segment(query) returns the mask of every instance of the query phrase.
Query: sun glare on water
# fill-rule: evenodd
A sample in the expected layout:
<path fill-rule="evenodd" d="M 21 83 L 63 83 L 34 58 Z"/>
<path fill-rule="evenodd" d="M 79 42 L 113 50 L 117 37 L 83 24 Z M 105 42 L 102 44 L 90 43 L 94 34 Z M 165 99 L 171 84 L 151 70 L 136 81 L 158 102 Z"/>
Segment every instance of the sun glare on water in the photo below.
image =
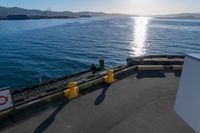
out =
<path fill-rule="evenodd" d="M 148 27 L 149 22 L 150 18 L 148 17 L 135 17 L 133 18 L 135 22 L 134 24 L 133 41 L 131 45 L 131 56 L 138 56 L 145 55 L 146 53 L 147 47 L 145 42 L 147 37 Z"/>

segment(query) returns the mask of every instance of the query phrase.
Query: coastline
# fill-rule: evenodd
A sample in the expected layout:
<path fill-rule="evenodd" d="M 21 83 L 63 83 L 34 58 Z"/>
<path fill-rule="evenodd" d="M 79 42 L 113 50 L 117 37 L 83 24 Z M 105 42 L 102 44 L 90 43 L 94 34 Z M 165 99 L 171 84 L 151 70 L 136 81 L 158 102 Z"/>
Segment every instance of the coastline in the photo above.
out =
<path fill-rule="evenodd" d="M 65 19 L 70 18 L 68 19 L 73 18 L 90 18 L 93 16 L 87 16 L 89 17 L 83 16 L 73 16 L 75 17 L 67 16 L 51 16 L 53 17 L 45 16 L 34 16 L 30 17 L 26 16 L 27 17 L 19 18 L 14 18 L 16 17 L 10 18 L 6 17 L 4 18 L 0 18 L 0 22 L 2 20 L 32 20 L 47 19 Z"/>

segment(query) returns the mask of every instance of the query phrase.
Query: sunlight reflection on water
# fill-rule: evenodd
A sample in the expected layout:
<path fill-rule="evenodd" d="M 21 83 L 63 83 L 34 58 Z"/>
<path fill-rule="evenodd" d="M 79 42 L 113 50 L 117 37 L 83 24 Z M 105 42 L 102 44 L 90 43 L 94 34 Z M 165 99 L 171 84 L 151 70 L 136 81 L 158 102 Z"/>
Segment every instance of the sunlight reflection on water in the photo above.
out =
<path fill-rule="evenodd" d="M 135 17 L 133 18 L 135 22 L 134 27 L 133 41 L 131 45 L 131 48 L 132 50 L 130 54 L 132 55 L 130 56 L 138 56 L 145 55 L 146 51 L 147 51 L 147 47 L 145 42 L 147 37 L 148 26 L 150 19 L 149 17 Z"/>

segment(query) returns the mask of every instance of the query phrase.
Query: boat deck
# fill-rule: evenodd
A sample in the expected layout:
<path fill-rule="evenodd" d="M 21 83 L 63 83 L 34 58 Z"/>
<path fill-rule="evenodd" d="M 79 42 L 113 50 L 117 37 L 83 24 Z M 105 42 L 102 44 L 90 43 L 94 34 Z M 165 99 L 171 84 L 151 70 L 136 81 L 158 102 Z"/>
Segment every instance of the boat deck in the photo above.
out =
<path fill-rule="evenodd" d="M 39 133 L 44 132 L 49 133 L 53 133 L 57 132 L 62 133 L 118 133 L 126 132 L 143 133 L 193 133 L 194 131 L 182 120 L 177 115 L 173 110 L 179 81 L 179 73 L 167 72 L 144 71 L 142 72 L 135 72 L 124 75 L 117 81 L 111 85 L 102 85 L 94 87 L 82 92 L 83 95 L 74 100 L 70 101 L 70 102 L 63 98 L 36 109 L 19 114 L 13 117 L 10 121 L 15 121 L 16 123 L 0 130 L 0 132 L 7 133 L 19 132 L 20 133 Z M 93 90 L 91 93 L 87 92 Z"/>

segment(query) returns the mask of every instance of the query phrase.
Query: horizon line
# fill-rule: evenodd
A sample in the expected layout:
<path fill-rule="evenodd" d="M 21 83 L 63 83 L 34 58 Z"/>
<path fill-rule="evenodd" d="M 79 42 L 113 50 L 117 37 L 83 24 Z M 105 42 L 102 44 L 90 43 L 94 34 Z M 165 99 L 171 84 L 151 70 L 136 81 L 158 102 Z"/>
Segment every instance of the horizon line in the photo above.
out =
<path fill-rule="evenodd" d="M 133 14 L 127 13 L 113 12 L 97 11 L 82 10 L 78 11 L 62 10 L 53 10 L 49 9 L 51 10 L 45 9 L 47 10 L 43 9 L 29 8 L 14 6 L 1 6 L 0 4 L 0 7 L 9 8 L 19 8 L 27 10 L 34 10 L 43 11 L 58 12 L 70 12 L 74 13 L 87 12 L 99 13 L 114 14 L 130 15 L 131 16 L 148 16 L 146 17 L 150 16 L 149 17 L 151 16 L 170 15 L 186 14 L 200 14 L 200 12 L 175 12 L 169 13 L 171 12 L 167 13 L 163 13 L 155 14 L 157 13 L 143 14 Z"/>

